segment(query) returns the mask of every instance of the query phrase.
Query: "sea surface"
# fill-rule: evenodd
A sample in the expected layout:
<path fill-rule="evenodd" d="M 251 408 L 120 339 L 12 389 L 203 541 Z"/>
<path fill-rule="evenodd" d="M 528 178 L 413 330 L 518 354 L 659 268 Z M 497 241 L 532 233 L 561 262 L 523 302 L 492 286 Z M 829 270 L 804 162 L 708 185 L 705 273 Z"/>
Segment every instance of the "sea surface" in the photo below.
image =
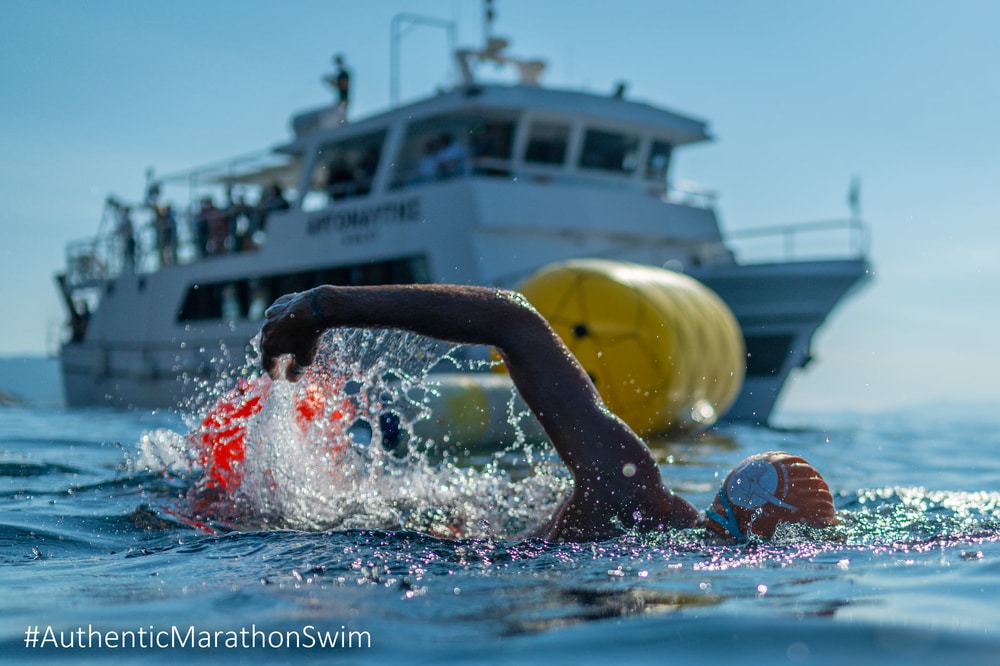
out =
<path fill-rule="evenodd" d="M 182 410 L 124 412 L 26 403 L 0 406 L 0 658 L 3 662 L 196 661 L 374 663 L 597 663 L 982 664 L 1000 664 L 1000 423 L 997 413 L 965 404 L 874 414 L 779 414 L 773 428 L 721 427 L 700 435 L 651 442 L 667 483 L 700 507 L 707 506 L 726 471 L 747 455 L 775 448 L 801 454 L 823 472 L 834 493 L 842 525 L 820 533 L 789 530 L 770 543 L 717 544 L 696 529 L 666 534 L 628 534 L 595 544 L 554 544 L 518 538 L 518 530 L 545 515 L 566 489 L 566 477 L 544 444 L 505 442 L 492 452 L 446 438 L 391 448 L 384 433 L 308 431 L 298 421 L 302 387 L 274 383 L 260 410 L 244 423 L 246 460 L 240 491 L 206 493 L 205 459 L 199 452 L 205 414 L 239 379 L 232 377 Z M 354 402 L 326 406 L 324 414 L 387 409 L 384 388 L 368 393 L 365 372 L 354 373 L 351 386 L 338 385 Z M 427 382 L 420 371 L 402 370 L 392 380 Z M 425 416 L 398 406 L 404 426 Z"/>

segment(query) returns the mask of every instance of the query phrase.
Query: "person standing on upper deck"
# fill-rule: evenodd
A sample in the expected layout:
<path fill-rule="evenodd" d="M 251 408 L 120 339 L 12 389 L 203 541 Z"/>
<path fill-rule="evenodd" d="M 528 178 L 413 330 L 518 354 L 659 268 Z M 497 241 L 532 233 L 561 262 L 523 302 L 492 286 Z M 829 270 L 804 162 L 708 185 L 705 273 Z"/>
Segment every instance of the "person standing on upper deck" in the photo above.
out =
<path fill-rule="evenodd" d="M 327 82 L 337 93 L 338 98 L 337 107 L 342 115 L 342 119 L 346 120 L 347 111 L 349 104 L 350 82 L 351 77 L 349 71 L 345 66 L 343 54 L 339 54 L 334 57 L 334 63 L 337 68 L 335 73 L 326 77 Z"/>
<path fill-rule="evenodd" d="M 171 204 L 163 204 L 155 207 L 155 227 L 161 267 L 172 264 L 176 262 L 177 240 L 177 222 Z"/>

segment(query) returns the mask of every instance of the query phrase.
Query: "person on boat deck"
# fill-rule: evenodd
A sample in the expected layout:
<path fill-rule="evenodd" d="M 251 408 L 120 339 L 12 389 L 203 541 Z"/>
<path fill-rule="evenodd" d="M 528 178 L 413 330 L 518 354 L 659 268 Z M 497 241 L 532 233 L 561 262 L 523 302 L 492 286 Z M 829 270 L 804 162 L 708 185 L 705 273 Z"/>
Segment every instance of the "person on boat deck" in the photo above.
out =
<path fill-rule="evenodd" d="M 323 331 L 336 327 L 394 328 L 460 344 L 491 345 L 499 350 L 522 398 L 536 416 L 574 480 L 574 490 L 552 517 L 530 534 L 550 540 L 589 541 L 613 537 L 625 529 L 648 531 L 704 525 L 723 537 L 744 538 L 752 535 L 769 538 L 780 522 L 802 523 L 815 528 L 837 523 L 831 493 L 819 473 L 802 459 L 779 451 L 748 458 L 730 473 L 704 518 L 692 505 L 664 486 L 652 454 L 640 438 L 605 405 L 586 372 L 544 318 L 518 293 L 494 288 L 456 285 L 406 285 L 363 287 L 325 286 L 279 297 L 266 312 L 261 338 L 262 364 L 271 377 L 297 381 L 315 357 Z"/>
<path fill-rule="evenodd" d="M 327 194 L 330 200 L 337 201 L 344 199 L 350 195 L 356 179 L 356 174 L 343 155 L 339 155 L 327 166 L 327 181 L 326 186 Z"/>
<path fill-rule="evenodd" d="M 350 71 L 346 68 L 344 59 L 342 54 L 339 54 L 334 57 L 333 61 L 337 69 L 333 74 L 326 77 L 326 81 L 336 91 L 338 99 L 337 105 L 345 118 L 349 103 L 350 85 Z"/>
<path fill-rule="evenodd" d="M 439 178 L 446 179 L 461 175 L 465 171 L 467 155 L 466 149 L 460 141 L 456 141 L 450 133 L 443 133 L 439 139 L 438 146 L 438 151 L 435 156 L 437 173 Z"/>
<path fill-rule="evenodd" d="M 208 227 L 208 237 L 207 254 L 212 255 L 220 255 L 227 252 L 227 242 L 229 235 L 229 220 L 226 211 L 216 206 L 214 202 L 209 197 L 207 207 L 203 207 L 203 213 L 206 219 Z"/>
<path fill-rule="evenodd" d="M 438 175 L 438 166 L 437 155 L 439 147 L 438 138 L 432 138 L 425 144 L 424 153 L 418 162 L 417 167 L 417 181 L 422 183 L 431 182 L 437 179 Z"/>
<path fill-rule="evenodd" d="M 251 206 L 247 203 L 245 193 L 235 194 L 230 187 L 227 191 L 227 207 L 225 211 L 228 227 L 228 235 L 227 244 L 231 252 L 241 252 L 251 248 L 250 237 L 250 229 L 251 225 L 250 218 L 252 211 Z"/>
<path fill-rule="evenodd" d="M 256 211 L 256 227 L 255 231 L 265 231 L 267 221 L 272 212 L 290 209 L 290 205 L 283 193 L 281 185 L 277 182 L 272 182 L 263 192 L 257 204 Z"/>
<path fill-rule="evenodd" d="M 137 241 L 136 238 L 134 225 L 131 218 L 131 207 L 119 205 L 115 203 L 118 216 L 116 232 L 122 243 L 123 270 L 134 273 L 136 266 Z"/>
<path fill-rule="evenodd" d="M 161 266 L 169 265 L 176 262 L 177 239 L 177 222 L 170 203 L 156 206 L 154 223 L 156 231 L 157 245 L 159 252 Z"/>
<path fill-rule="evenodd" d="M 191 221 L 195 253 L 198 258 L 205 256 L 209 253 L 209 220 L 212 214 L 211 212 L 215 207 L 211 197 L 203 197 L 200 202 L 200 208 L 198 212 Z"/>

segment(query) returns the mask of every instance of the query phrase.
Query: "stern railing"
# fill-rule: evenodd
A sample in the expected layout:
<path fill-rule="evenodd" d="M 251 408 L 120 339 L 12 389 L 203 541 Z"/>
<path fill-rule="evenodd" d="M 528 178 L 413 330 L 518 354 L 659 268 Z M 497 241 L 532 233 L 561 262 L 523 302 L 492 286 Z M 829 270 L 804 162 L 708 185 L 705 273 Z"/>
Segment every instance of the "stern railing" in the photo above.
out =
<path fill-rule="evenodd" d="M 785 262 L 829 258 L 865 258 L 870 250 L 870 240 L 867 227 L 859 218 L 848 219 L 794 223 L 728 231 L 724 234 L 727 246 L 736 254 L 741 263 Z"/>

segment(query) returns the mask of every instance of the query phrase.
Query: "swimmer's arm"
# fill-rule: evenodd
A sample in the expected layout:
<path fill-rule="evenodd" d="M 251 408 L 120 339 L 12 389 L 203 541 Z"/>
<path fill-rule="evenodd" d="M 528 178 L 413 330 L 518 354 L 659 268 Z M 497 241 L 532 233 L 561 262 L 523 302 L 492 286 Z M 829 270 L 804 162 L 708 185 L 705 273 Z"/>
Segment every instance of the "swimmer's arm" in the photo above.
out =
<path fill-rule="evenodd" d="M 602 519 L 638 502 L 636 510 L 655 520 L 654 513 L 673 525 L 692 525 L 697 513 L 688 503 L 663 488 L 659 472 L 648 448 L 626 424 L 608 410 L 582 367 L 546 321 L 519 293 L 492 288 L 450 285 L 409 285 L 369 287 L 320 287 L 315 290 L 282 297 L 267 312 L 261 340 L 264 366 L 273 375 L 278 374 L 281 355 L 292 354 L 285 376 L 293 381 L 313 359 L 323 329 L 341 327 L 396 328 L 462 344 L 493 345 L 504 355 L 511 378 L 574 477 L 575 490 L 563 512 L 569 524 Z M 579 538 L 593 538 L 585 535 L 585 524 Z"/>
<path fill-rule="evenodd" d="M 596 474 L 622 457 L 649 458 L 648 450 L 619 419 L 607 410 L 585 372 L 541 315 L 518 293 L 489 288 L 447 285 L 401 286 L 355 287 L 323 286 L 312 291 L 282 297 L 267 312 L 261 342 L 264 365 L 272 375 L 277 374 L 280 355 L 292 354 L 285 376 L 294 381 L 314 358 L 320 335 L 325 328 L 348 327 L 400 329 L 455 343 L 493 345 L 504 355 L 512 379 L 575 477 L 579 471 Z"/>

